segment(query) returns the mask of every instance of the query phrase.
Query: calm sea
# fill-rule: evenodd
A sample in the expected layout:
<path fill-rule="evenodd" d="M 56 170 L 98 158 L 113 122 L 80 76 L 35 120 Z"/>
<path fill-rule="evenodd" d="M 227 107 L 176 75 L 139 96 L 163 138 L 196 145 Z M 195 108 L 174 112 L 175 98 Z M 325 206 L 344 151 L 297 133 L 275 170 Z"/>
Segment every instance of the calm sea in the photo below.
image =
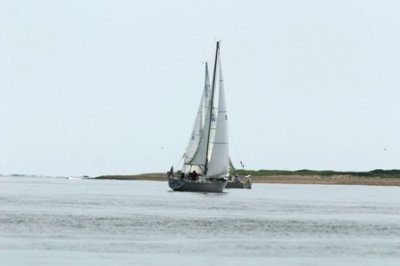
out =
<path fill-rule="evenodd" d="M 72 179 L 49 177 L 1 177 L 0 178 L 0 265 L 221 265 L 400 265 L 400 187 L 313 185 L 256 184 L 252 190 L 232 190 L 219 194 L 208 194 L 184 192 L 172 192 L 166 182 Z"/>

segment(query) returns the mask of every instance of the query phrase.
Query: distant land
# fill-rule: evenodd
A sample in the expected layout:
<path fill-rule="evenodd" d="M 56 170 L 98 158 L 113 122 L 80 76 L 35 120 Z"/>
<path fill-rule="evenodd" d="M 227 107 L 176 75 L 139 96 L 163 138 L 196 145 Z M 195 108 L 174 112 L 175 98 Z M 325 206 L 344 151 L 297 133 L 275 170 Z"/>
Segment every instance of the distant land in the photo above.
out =
<path fill-rule="evenodd" d="M 280 170 L 252 170 L 238 169 L 233 171 L 232 175 L 246 176 L 251 174 L 253 183 L 273 183 L 296 184 L 326 184 L 349 185 L 370 185 L 393 186 L 400 186 L 400 169 L 396 169 L 388 170 L 378 169 L 366 172 L 342 171 L 338 171 L 324 170 L 320 171 L 307 169 L 294 171 Z M 167 181 L 166 173 L 147 173 L 149 174 L 127 175 L 107 175 L 95 177 L 95 179 L 131 180 Z"/>

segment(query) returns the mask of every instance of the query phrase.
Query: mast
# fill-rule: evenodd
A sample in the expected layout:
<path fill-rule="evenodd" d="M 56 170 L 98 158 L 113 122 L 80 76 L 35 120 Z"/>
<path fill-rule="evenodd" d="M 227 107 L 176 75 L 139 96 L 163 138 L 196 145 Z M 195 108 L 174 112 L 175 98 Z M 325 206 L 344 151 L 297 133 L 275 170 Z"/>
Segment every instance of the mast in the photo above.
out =
<path fill-rule="evenodd" d="M 219 41 L 217 41 L 216 51 L 215 58 L 214 68 L 213 73 L 212 88 L 211 93 L 211 98 L 210 102 L 211 104 L 211 109 L 209 123 L 208 133 L 207 140 L 206 159 L 205 166 L 205 170 L 204 174 L 206 175 L 208 170 L 208 157 L 207 159 L 208 154 L 210 137 L 211 127 L 212 118 L 213 112 L 212 113 L 213 107 L 214 95 L 216 79 L 216 72 L 218 59 L 219 49 Z"/>

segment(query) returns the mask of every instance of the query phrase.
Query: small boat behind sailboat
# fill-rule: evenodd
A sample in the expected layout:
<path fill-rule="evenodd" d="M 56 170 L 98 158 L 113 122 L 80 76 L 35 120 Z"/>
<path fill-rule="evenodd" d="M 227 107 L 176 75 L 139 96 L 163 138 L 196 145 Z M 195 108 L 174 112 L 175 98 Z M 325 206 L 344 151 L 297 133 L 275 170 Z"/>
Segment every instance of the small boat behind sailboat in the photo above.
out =
<path fill-rule="evenodd" d="M 239 176 L 235 176 L 229 180 L 226 186 L 226 188 L 234 188 L 247 189 L 251 189 L 252 187 L 252 180 L 250 175 L 249 175 L 244 178 L 239 178 Z"/>
<path fill-rule="evenodd" d="M 227 182 L 229 164 L 228 143 L 228 120 L 226 108 L 223 79 L 220 58 L 220 46 L 218 41 L 217 43 L 213 73 L 212 85 L 210 86 L 207 62 L 205 73 L 205 85 L 193 128 L 191 136 L 184 158 L 184 164 L 182 170 L 175 173 L 172 168 L 168 173 L 168 178 L 169 186 L 175 191 L 210 192 L 223 192 Z M 218 96 L 218 104 L 213 104 Z M 216 85 L 218 76 L 218 85 Z M 216 88 L 218 86 L 218 93 Z"/>

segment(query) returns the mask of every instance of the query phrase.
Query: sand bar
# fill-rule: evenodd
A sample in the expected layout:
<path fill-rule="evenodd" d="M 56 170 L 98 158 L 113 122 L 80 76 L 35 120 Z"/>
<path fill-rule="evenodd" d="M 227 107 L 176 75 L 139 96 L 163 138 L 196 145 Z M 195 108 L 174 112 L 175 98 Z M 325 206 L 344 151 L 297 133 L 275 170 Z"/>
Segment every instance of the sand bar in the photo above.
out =
<path fill-rule="evenodd" d="M 321 184 L 350 185 L 367 185 L 390 186 L 400 186 L 400 178 L 376 177 L 364 177 L 348 175 L 333 175 L 329 176 L 317 175 L 295 175 L 280 175 L 260 176 L 256 176 L 252 177 L 253 183 L 271 183 L 294 184 Z M 160 181 L 167 181 L 167 177 L 166 174 L 156 173 L 149 173 L 151 174 L 128 175 L 107 175 L 96 177 L 96 179 L 126 180 L 137 180 Z"/>

